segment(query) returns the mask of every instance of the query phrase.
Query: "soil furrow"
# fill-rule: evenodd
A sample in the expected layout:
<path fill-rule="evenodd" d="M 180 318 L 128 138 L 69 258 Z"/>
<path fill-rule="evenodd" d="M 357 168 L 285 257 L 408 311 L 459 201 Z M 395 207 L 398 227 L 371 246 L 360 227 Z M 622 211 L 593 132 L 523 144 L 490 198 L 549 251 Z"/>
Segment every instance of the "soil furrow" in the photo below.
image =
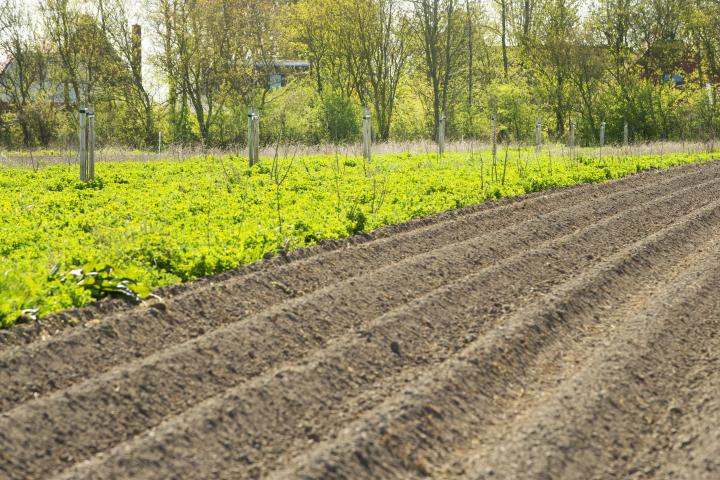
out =
<path fill-rule="evenodd" d="M 647 185 L 618 186 L 618 192 L 611 192 L 600 201 L 582 197 L 591 197 L 593 193 L 568 198 L 553 207 L 538 201 L 527 205 L 509 205 L 508 219 L 504 220 L 503 210 L 491 215 L 484 211 L 481 218 L 462 218 L 461 224 L 435 225 L 422 229 L 426 234 L 419 238 L 388 239 L 325 255 L 323 259 L 310 266 L 300 262 L 279 268 L 277 272 L 252 274 L 247 278 L 205 287 L 197 295 L 183 295 L 176 303 L 171 300 L 132 312 L 122 318 L 105 320 L 96 326 L 80 329 L 50 341 L 0 354 L 0 383 L 5 386 L 0 396 L 0 412 L 20 402 L 69 386 L 80 380 L 100 373 L 112 367 L 197 336 L 218 325 L 243 319 L 272 305 L 325 287 L 346 278 L 352 278 L 399 261 L 490 232 L 487 245 L 497 245 L 494 259 L 508 256 L 510 249 L 523 248 L 522 238 L 529 243 L 541 241 L 554 233 L 553 226 L 575 222 L 580 226 L 615 209 L 617 204 L 635 205 L 655 197 L 659 189 L 670 191 L 686 187 L 703 178 L 695 169 L 660 183 L 648 181 Z M 65 362 L 65 358 L 74 358 L 75 362 Z M 606 210 L 598 210 L 597 204 L 603 205 Z M 493 259 L 489 257 L 484 261 L 491 263 Z"/>
<path fill-rule="evenodd" d="M 454 211 L 287 255 L 186 285 L 161 289 L 159 297 L 133 309 L 112 302 L 58 315 L 34 330 L 28 325 L 0 338 L 0 477 L 9 479 L 204 478 L 553 478 L 718 478 L 720 402 L 715 398 L 720 382 L 720 264 L 720 161 L 645 174 L 596 186 L 582 186 Z"/>
<path fill-rule="evenodd" d="M 704 164 L 691 164 L 664 171 L 650 171 L 624 178 L 620 181 L 591 185 L 581 185 L 498 200 L 413 220 L 403 224 L 389 226 L 340 241 L 336 240 L 325 241 L 321 245 L 284 254 L 267 261 L 185 284 L 164 287 L 157 293 L 179 310 L 187 303 L 189 318 L 179 315 L 175 320 L 186 328 L 168 332 L 165 325 L 162 329 L 168 341 L 179 342 L 200 334 L 205 328 L 218 324 L 211 322 L 204 324 L 204 318 L 196 316 L 194 309 L 198 304 L 209 303 L 206 297 L 232 293 L 238 302 L 244 302 L 247 308 L 260 307 L 291 296 L 296 296 L 333 281 L 336 277 L 349 278 L 355 271 L 344 267 L 348 265 L 381 265 L 395 249 L 410 248 L 416 253 L 432 249 L 433 242 L 441 246 L 443 235 L 458 235 L 457 239 L 467 238 L 484 229 L 476 227 L 479 223 L 488 222 L 485 231 L 514 223 L 513 216 L 518 215 L 525 218 L 559 208 L 575 205 L 580 197 L 610 194 L 621 189 L 629 189 L 672 181 L 674 177 L 704 175 L 711 169 L 720 169 L 720 163 L 712 162 Z M 91 328 L 91 333 L 103 333 L 100 327 L 109 322 L 116 333 L 123 334 L 147 327 L 141 318 L 132 317 L 120 301 L 108 301 L 79 310 L 75 309 L 52 316 L 32 325 L 19 325 L 11 330 L 0 330 L 0 351 L 56 335 L 79 323 Z M 265 288 L 275 279 L 285 277 L 294 281 L 286 288 L 277 285 L 265 292 Z M 163 337 L 155 330 L 143 331 L 138 337 Z M 223 308 L 223 301 L 209 304 L 208 308 Z M 250 288 L 260 289 L 251 295 L 247 294 Z M 97 340 L 98 336 L 88 336 L 86 340 Z M 219 314 L 210 317 L 223 318 Z M 191 328 L 199 322 L 200 327 Z"/>
<path fill-rule="evenodd" d="M 446 363 L 435 368 L 419 382 L 362 417 L 342 431 L 338 438 L 322 444 L 297 458 L 289 468 L 276 473 L 275 478 L 299 477 L 306 478 L 403 478 L 428 474 L 443 463 L 445 457 L 469 439 L 473 429 L 493 420 L 484 416 L 492 410 L 494 404 L 516 388 L 522 389 L 525 373 L 536 357 L 546 348 L 595 318 L 602 317 L 601 305 L 609 305 L 624 298 L 624 289 L 633 289 L 649 280 L 638 275 L 645 271 L 657 275 L 676 261 L 678 256 L 690 254 L 709 232 L 701 228 L 711 219 L 715 227 L 720 216 L 719 206 L 716 202 L 680 223 L 629 248 L 601 267 L 586 273 L 560 293 L 512 317 L 503 328 L 494 329 Z M 711 234 L 717 236 L 717 228 Z"/>
<path fill-rule="evenodd" d="M 239 467 L 235 469 L 222 468 L 221 478 L 247 478 L 257 474 L 258 469 L 245 466 L 262 458 L 273 459 L 297 436 L 303 436 L 303 419 L 322 416 L 326 419 L 334 404 L 350 396 L 356 395 L 383 376 L 396 373 L 409 365 L 414 367 L 438 362 L 492 325 L 493 315 L 485 314 L 482 321 L 478 321 L 478 310 L 472 306 L 484 303 L 494 286 L 513 295 L 512 285 L 525 280 L 531 285 L 541 284 L 542 272 L 547 270 L 547 260 L 552 259 L 557 270 L 580 271 L 590 263 L 584 253 L 587 249 L 600 255 L 612 253 L 613 249 L 608 248 L 610 237 L 615 236 L 616 245 L 623 246 L 632 236 L 627 233 L 634 231 L 640 239 L 649 232 L 644 231 L 639 220 L 627 214 L 626 223 L 635 227 L 626 231 L 610 222 L 589 228 L 582 234 L 575 235 L 511 262 L 505 270 L 493 269 L 483 274 L 473 275 L 450 287 L 418 300 L 406 309 L 386 315 L 361 332 L 362 336 L 353 335 L 335 340 L 328 348 L 302 366 L 273 371 L 267 376 L 211 401 L 125 448 L 142 465 L 159 465 L 158 459 L 169 454 L 167 445 L 177 445 L 181 436 L 184 450 L 190 445 L 193 455 L 176 460 L 176 471 L 197 467 L 193 462 L 219 451 L 229 457 L 214 457 Z M 392 343 L 398 339 L 404 339 L 397 343 L 400 354 L 393 352 Z M 132 473 L 141 476 L 158 474 L 140 470 Z M 566 252 L 562 258 L 552 258 L 555 250 Z M 243 408 L 230 407 L 242 402 Z M 323 432 L 322 423 L 315 427 Z M 212 469 L 211 461 L 203 464 Z M 302 395 L 292 393 L 296 388 Z M 448 308 L 459 304 L 462 308 Z"/>
<path fill-rule="evenodd" d="M 717 338 L 720 327 L 716 322 L 713 331 L 707 333 L 713 340 L 713 350 L 708 351 L 704 347 L 684 353 L 697 360 L 697 364 L 688 374 L 689 379 L 681 388 L 684 405 L 676 411 L 679 422 L 665 422 L 665 428 L 658 428 L 652 441 L 640 446 L 641 450 L 635 460 L 635 474 L 629 474 L 629 478 L 643 479 L 652 478 L 671 479 L 684 478 L 702 480 L 714 480 L 720 477 L 720 410 L 720 400 L 717 395 L 720 390 L 720 374 L 718 353 L 720 349 Z"/>
<path fill-rule="evenodd" d="M 720 244 L 716 242 L 712 250 L 664 291 L 658 293 L 645 308 L 624 320 L 604 336 L 604 342 L 584 353 L 583 368 L 540 399 L 536 408 L 528 408 L 495 444 L 476 456 L 468 468 L 468 478 L 517 478 L 522 475 L 538 478 L 653 478 L 663 464 L 667 473 L 684 478 L 719 478 L 720 466 L 710 452 L 700 447 L 698 452 L 692 444 L 704 432 L 700 423 L 686 420 L 687 410 L 693 398 L 704 393 L 709 400 L 712 384 L 717 385 L 717 374 L 705 371 L 702 377 L 690 375 L 694 368 L 702 362 L 703 356 L 717 351 L 720 346 L 720 316 L 717 312 L 720 305 L 720 264 L 707 261 L 720 256 Z M 679 449 L 685 456 L 675 454 L 672 461 L 659 461 L 658 453 L 665 455 Z M 695 454 L 695 466 L 687 464 L 691 451 Z M 686 427 L 684 434 L 675 435 L 681 425 Z M 697 469 L 697 460 L 710 462 Z"/>
<path fill-rule="evenodd" d="M 347 285 L 340 284 L 302 299 L 293 308 L 289 306 L 259 322 L 236 325 L 249 329 L 227 328 L 135 366 L 130 366 L 74 391 L 66 391 L 14 409 L 0 416 L 0 430 L 10 444 L 19 444 L 17 451 L 10 450 L 7 455 L 23 465 L 32 465 L 13 433 L 22 438 L 29 425 L 37 425 L 36 437 L 47 441 L 35 441 L 35 446 L 52 451 L 51 457 L 57 464 L 85 457 L 110 446 L 126 435 L 138 433 L 154 425 L 167 415 L 178 412 L 213 394 L 218 393 L 244 378 L 258 374 L 275 363 L 298 358 L 312 348 L 321 348 L 328 339 L 379 315 L 393 306 L 407 304 L 418 290 L 426 292 L 448 282 L 453 275 L 466 275 L 483 265 L 483 239 L 474 239 L 410 259 L 378 272 L 364 282 L 350 284 L 351 291 L 343 295 L 343 303 L 339 306 L 338 295 Z M 522 300 L 523 294 L 517 287 L 524 281 L 535 288 L 530 294 L 537 295 L 571 271 L 583 269 L 590 261 L 584 250 L 591 249 L 597 256 L 612 252 L 612 246 L 643 237 L 668 220 L 668 213 L 680 214 L 706 197 L 705 190 L 717 193 L 719 182 L 714 180 L 670 194 L 605 219 L 565 240 L 536 251 L 526 244 L 519 246 L 531 249 L 501 268 L 495 266 L 476 282 L 486 285 L 484 297 L 474 299 L 480 303 L 489 299 L 500 305 Z M 250 347 L 248 340 L 259 336 L 284 345 L 282 356 L 267 355 L 250 365 L 236 365 Z M 447 311 L 447 305 L 452 303 L 457 307 L 466 304 L 468 284 L 458 296 L 435 303 Z M 388 298 L 387 292 L 400 282 L 413 293 Z M 577 226 L 569 222 L 564 228 L 554 227 L 554 231 L 573 231 Z M 566 251 L 566 256 L 555 258 L 555 250 Z M 150 396 L 145 385 L 157 385 Z M 42 461 L 43 468 L 51 468 L 54 462 Z M 49 473 L 41 470 L 27 472 L 32 475 Z M 81 418 L 85 419 L 82 428 L 75 427 Z M 57 446 L 57 437 L 64 438 L 62 446 Z M 90 417 L 87 411 L 102 412 Z M 254 350 L 266 350 L 254 344 Z M 428 313 L 424 307 L 419 313 Z"/>
<path fill-rule="evenodd" d="M 555 395 L 560 385 L 587 365 L 591 353 L 601 352 L 608 347 L 610 338 L 618 337 L 616 332 L 631 318 L 651 307 L 658 298 L 673 298 L 673 289 L 676 283 L 686 281 L 681 276 L 693 275 L 687 271 L 710 259 L 718 250 L 717 235 L 707 235 L 707 245 L 701 245 L 692 253 L 652 281 L 639 284 L 627 293 L 632 299 L 600 305 L 594 322 L 584 324 L 561 342 L 557 342 L 544 350 L 537 361 L 529 370 L 528 377 L 533 380 L 523 384 L 516 395 L 504 397 L 502 402 L 496 402 L 497 412 L 493 415 L 492 424 L 478 431 L 477 435 L 452 454 L 445 466 L 439 470 L 440 477 L 453 477 L 474 470 L 467 466 L 475 461 L 482 462 L 494 446 L 501 445 L 513 425 L 528 421 L 548 402 L 551 395 Z M 711 254 L 703 251 L 712 247 L 715 253 Z"/>

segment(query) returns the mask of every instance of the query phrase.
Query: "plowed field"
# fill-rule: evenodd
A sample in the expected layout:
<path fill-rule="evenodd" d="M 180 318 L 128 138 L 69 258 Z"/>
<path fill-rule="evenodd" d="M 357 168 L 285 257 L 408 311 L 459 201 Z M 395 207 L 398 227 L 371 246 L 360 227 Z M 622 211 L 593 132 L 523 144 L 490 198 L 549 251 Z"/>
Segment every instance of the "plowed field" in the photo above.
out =
<path fill-rule="evenodd" d="M 720 161 L 643 174 L 600 185 L 569 188 L 458 210 L 278 258 L 260 265 L 159 292 L 159 296 L 135 308 L 93 308 L 80 312 L 80 326 L 66 326 L 69 313 L 44 328 L 32 325 L 5 332 L 0 343 L 0 479 L 325 478 L 720 478 Z"/>

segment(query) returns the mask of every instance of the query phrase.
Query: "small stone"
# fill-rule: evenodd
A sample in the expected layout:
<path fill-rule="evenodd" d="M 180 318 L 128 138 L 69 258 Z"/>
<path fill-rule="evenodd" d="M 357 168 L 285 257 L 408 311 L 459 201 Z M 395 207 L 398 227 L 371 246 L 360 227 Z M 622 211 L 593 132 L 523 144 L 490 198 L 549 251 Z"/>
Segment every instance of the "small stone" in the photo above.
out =
<path fill-rule="evenodd" d="M 669 413 L 677 415 L 681 415 L 682 414 L 682 410 L 679 406 L 675 405 L 674 405 L 669 408 Z"/>
<path fill-rule="evenodd" d="M 167 306 L 165 303 L 161 302 L 157 302 L 150 305 L 150 308 L 160 311 L 165 311 L 167 310 Z"/>
<path fill-rule="evenodd" d="M 400 355 L 400 346 L 398 342 L 397 341 L 393 341 L 390 345 L 391 351 L 397 355 Z"/>

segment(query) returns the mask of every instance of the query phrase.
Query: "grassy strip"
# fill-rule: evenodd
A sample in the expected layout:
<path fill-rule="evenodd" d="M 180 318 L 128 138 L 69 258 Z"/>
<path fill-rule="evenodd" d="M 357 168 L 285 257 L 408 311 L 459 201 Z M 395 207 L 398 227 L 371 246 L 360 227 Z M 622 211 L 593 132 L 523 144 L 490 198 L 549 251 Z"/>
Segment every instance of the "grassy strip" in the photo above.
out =
<path fill-rule="evenodd" d="M 376 157 L 369 166 L 358 157 L 330 156 L 303 157 L 275 162 L 268 158 L 251 169 L 239 157 L 202 157 L 182 162 L 110 163 L 97 165 L 98 179 L 90 184 L 78 183 L 76 168 L 60 164 L 35 171 L 21 167 L 0 166 L 0 327 L 71 307 L 78 307 L 109 294 L 137 300 L 155 287 L 186 281 L 257 261 L 269 252 L 310 246 L 322 239 L 338 238 L 427 215 L 494 199 L 581 183 L 597 183 L 652 168 L 663 168 L 717 158 L 711 154 L 648 155 L 624 158 L 535 158 L 529 150 L 516 150 L 500 153 L 494 170 L 489 154 L 449 154 L 440 159 L 433 155 L 388 155 Z"/>

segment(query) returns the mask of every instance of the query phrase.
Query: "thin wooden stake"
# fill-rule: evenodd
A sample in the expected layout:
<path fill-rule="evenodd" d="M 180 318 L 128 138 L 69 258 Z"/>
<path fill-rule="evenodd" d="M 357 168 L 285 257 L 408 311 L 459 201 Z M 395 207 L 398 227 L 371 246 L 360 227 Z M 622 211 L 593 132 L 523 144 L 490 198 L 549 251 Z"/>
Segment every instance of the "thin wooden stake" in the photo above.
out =
<path fill-rule="evenodd" d="M 82 107 L 79 111 L 79 148 L 78 150 L 79 154 L 80 176 L 81 181 L 86 182 L 87 180 L 87 172 L 86 137 L 87 132 L 86 129 L 86 108 Z"/>
<path fill-rule="evenodd" d="M 492 148 L 493 162 L 496 163 L 497 149 L 497 118 L 495 114 L 491 115 L 492 133 Z"/>
<path fill-rule="evenodd" d="M 444 111 L 441 111 L 437 137 L 438 148 L 438 152 L 441 157 L 445 151 L 445 133 L 446 117 Z"/>
<path fill-rule="evenodd" d="M 628 122 L 625 122 L 624 124 L 623 139 L 623 143 L 625 147 L 629 147 L 629 127 Z"/>
<path fill-rule="evenodd" d="M 87 142 L 88 174 L 87 176 L 89 180 L 94 180 L 95 176 L 95 142 L 96 138 L 95 131 L 95 112 L 91 109 L 87 109 Z"/>
<path fill-rule="evenodd" d="M 259 116 L 251 106 L 248 115 L 248 128 L 247 141 L 249 165 L 252 166 L 259 162 Z"/>
<path fill-rule="evenodd" d="M 575 164 L 576 158 L 575 159 L 576 128 L 576 122 L 571 120 L 570 125 L 570 130 L 568 140 L 568 145 L 571 165 Z"/>
<path fill-rule="evenodd" d="M 370 163 L 371 159 L 372 128 L 371 119 L 371 113 L 368 107 L 364 107 L 363 114 L 362 130 L 363 134 L 363 156 L 366 162 Z"/>
<path fill-rule="evenodd" d="M 254 163 L 259 163 L 259 151 L 260 129 L 260 116 L 258 112 L 255 112 L 253 119 L 254 146 Z"/>

